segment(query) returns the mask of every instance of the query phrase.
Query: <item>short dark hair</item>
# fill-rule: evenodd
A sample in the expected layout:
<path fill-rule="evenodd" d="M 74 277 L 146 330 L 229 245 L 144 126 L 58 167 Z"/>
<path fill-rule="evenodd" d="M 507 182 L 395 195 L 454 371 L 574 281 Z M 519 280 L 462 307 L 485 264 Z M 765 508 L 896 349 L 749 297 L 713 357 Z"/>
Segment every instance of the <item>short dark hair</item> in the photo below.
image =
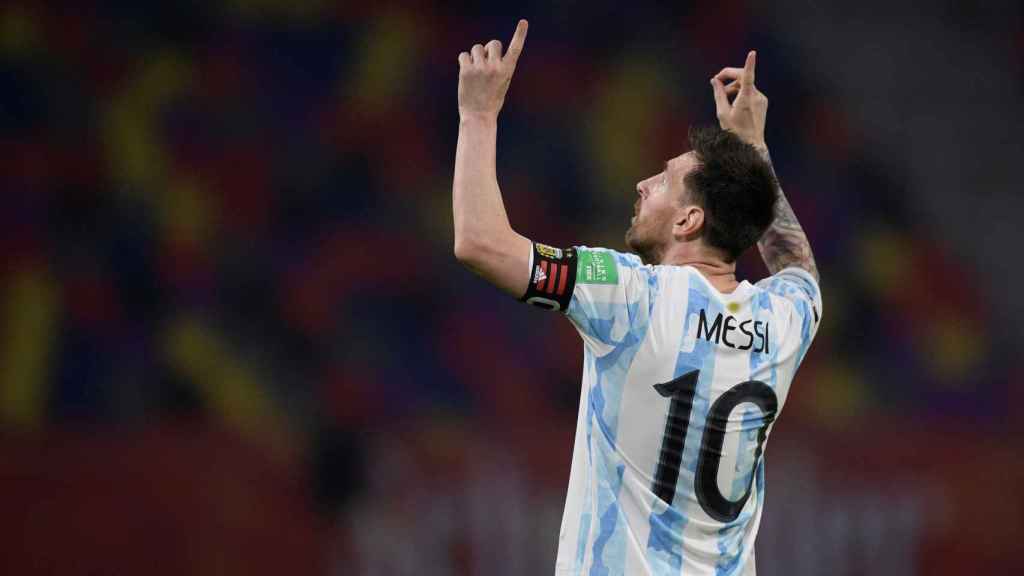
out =
<path fill-rule="evenodd" d="M 703 237 L 706 243 L 725 252 L 729 262 L 734 261 L 747 249 L 757 242 L 774 219 L 774 211 L 778 196 L 777 181 L 769 164 L 753 146 L 744 142 L 733 133 L 715 126 L 691 127 L 687 137 L 699 164 L 683 178 L 692 202 L 702 207 L 705 213 Z"/>

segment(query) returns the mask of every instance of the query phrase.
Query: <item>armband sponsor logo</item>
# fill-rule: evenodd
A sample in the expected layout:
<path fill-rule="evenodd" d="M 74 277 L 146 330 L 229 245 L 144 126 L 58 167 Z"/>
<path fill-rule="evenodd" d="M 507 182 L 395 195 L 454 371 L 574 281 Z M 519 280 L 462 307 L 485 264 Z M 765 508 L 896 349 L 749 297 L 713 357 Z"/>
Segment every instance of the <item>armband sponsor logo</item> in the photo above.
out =
<path fill-rule="evenodd" d="M 540 265 L 536 265 L 535 267 L 533 283 L 538 285 L 542 283 L 547 279 L 547 275 L 544 269 Z"/>
<path fill-rule="evenodd" d="M 618 284 L 617 265 L 613 255 L 605 252 L 579 251 L 578 258 L 576 283 L 599 284 Z"/>
<path fill-rule="evenodd" d="M 563 251 L 561 249 L 539 243 L 535 243 L 537 253 L 543 256 L 553 259 L 562 259 L 563 255 Z"/>

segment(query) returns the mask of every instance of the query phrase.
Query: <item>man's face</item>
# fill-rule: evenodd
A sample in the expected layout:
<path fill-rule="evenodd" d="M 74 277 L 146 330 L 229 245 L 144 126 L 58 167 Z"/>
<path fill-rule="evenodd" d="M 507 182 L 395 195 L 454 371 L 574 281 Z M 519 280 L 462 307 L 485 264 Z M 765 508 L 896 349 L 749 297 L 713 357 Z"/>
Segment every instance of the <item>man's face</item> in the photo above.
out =
<path fill-rule="evenodd" d="M 634 205 L 634 216 L 626 235 L 626 243 L 629 248 L 638 254 L 646 264 L 659 264 L 672 237 L 672 225 L 684 199 L 684 187 L 683 180 L 686 174 L 696 166 L 695 153 L 689 152 L 668 160 L 662 172 L 637 183 L 638 197 Z"/>

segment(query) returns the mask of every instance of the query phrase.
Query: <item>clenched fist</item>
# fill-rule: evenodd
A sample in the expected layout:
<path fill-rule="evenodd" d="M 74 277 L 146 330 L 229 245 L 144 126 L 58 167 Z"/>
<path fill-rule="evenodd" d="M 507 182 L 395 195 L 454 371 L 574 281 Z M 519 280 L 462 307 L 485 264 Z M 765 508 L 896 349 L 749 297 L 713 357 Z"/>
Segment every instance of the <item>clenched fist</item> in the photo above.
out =
<path fill-rule="evenodd" d="M 755 76 L 756 52 L 750 50 L 743 68 L 724 68 L 711 79 L 716 106 L 716 112 L 721 128 L 735 133 L 744 141 L 761 150 L 766 148 L 764 135 L 768 98 L 757 89 L 754 83 Z M 729 103 L 729 96 L 736 95 L 733 102 Z M 723 80 L 733 80 L 727 85 L 723 85 Z"/>
<path fill-rule="evenodd" d="M 458 57 L 459 67 L 458 102 L 460 117 L 475 116 L 496 117 L 500 111 L 526 37 L 528 25 L 527 20 L 520 20 L 506 53 L 503 57 L 501 41 L 492 40 L 484 46 L 477 44 L 473 46 L 470 52 L 461 52 Z"/>

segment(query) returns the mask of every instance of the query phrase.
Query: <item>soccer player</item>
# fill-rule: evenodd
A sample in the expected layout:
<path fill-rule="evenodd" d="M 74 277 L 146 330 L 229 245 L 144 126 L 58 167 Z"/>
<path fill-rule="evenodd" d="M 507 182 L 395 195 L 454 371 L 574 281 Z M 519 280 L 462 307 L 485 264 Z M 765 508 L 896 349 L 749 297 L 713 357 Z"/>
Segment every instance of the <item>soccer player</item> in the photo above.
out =
<path fill-rule="evenodd" d="M 764 500 L 764 446 L 787 396 L 791 382 L 816 332 L 822 312 L 818 275 L 808 241 L 776 182 L 763 138 L 768 99 L 754 86 L 756 53 L 749 53 L 744 68 L 725 68 L 710 80 L 720 126 L 689 130 L 690 151 L 667 161 L 661 172 L 638 183 L 633 219 L 624 239 L 635 255 L 582 246 L 559 249 L 517 235 L 509 223 L 497 183 L 495 162 L 497 119 L 526 37 L 528 23 L 520 21 L 506 53 L 496 39 L 459 54 L 458 102 L 460 119 L 453 188 L 454 250 L 458 260 L 485 279 L 523 301 L 567 315 L 585 343 L 582 388 L 571 471 L 555 569 L 557 575 L 754 575 L 754 544 Z M 735 279 L 736 257 L 756 243 L 772 276 L 754 284 Z"/>

